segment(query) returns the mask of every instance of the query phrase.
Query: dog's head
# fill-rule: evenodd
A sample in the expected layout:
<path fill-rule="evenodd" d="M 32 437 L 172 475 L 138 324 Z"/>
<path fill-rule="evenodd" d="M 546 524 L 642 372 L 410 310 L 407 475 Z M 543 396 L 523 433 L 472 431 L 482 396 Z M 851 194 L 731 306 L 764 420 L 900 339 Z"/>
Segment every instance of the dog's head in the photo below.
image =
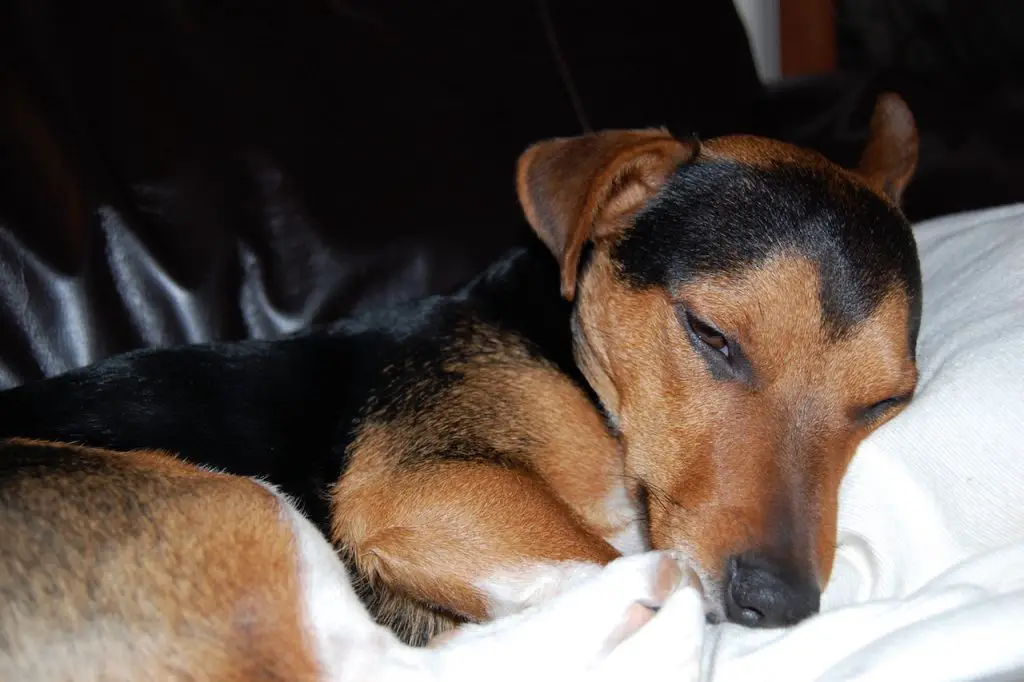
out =
<path fill-rule="evenodd" d="M 834 560 L 839 483 L 860 440 L 904 407 L 916 385 L 915 347 L 921 308 L 920 272 L 914 238 L 898 204 L 917 162 L 917 134 L 911 114 L 895 94 L 879 99 L 872 121 L 870 139 L 856 169 L 843 169 L 815 153 L 765 139 L 737 135 L 698 142 L 679 140 L 662 130 L 614 131 L 541 142 L 525 151 L 518 164 L 517 189 L 528 222 L 561 263 L 561 293 L 573 302 L 577 361 L 621 434 L 627 470 L 647 511 L 652 546 L 685 551 L 702 575 L 710 616 L 763 627 L 795 622 L 815 612 Z"/>

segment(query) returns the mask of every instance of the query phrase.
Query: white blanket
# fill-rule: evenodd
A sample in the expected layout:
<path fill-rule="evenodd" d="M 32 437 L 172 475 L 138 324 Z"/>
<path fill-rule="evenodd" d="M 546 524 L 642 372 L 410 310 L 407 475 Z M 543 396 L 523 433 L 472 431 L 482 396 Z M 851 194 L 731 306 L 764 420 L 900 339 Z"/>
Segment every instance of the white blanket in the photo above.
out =
<path fill-rule="evenodd" d="M 839 530 L 840 545 L 833 575 L 823 598 L 823 613 L 791 629 L 757 632 L 732 625 L 710 626 L 705 629 L 702 661 L 691 660 L 688 678 L 699 664 L 702 678 L 722 682 L 758 680 L 929 680 L 1024 679 L 1024 204 L 945 217 L 916 226 L 924 277 L 924 312 L 919 347 L 920 382 L 917 396 L 907 410 L 862 443 L 842 488 Z"/>

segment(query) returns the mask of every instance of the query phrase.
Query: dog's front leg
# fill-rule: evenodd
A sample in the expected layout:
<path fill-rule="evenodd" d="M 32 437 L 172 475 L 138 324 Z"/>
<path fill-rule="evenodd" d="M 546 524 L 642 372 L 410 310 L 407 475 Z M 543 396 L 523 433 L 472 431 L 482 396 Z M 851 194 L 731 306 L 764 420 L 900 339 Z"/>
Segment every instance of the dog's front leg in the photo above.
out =
<path fill-rule="evenodd" d="M 479 462 L 440 462 L 404 471 L 383 469 L 350 471 L 335 490 L 334 541 L 348 550 L 357 573 L 391 602 L 374 609 L 378 618 L 404 633 L 402 620 L 410 609 L 443 610 L 460 620 L 479 622 L 514 613 L 547 600 L 572 585 L 595 576 L 620 553 L 606 541 L 590 532 L 540 477 L 520 470 Z M 407 602 L 405 607 L 394 607 L 395 600 Z M 419 635 L 406 637 L 416 642 Z"/>

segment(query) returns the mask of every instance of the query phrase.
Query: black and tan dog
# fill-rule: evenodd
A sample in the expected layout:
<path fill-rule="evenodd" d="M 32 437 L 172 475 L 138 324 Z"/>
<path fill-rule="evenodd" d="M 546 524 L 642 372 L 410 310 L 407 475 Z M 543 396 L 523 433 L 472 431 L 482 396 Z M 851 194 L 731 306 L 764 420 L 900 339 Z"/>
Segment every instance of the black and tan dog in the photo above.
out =
<path fill-rule="evenodd" d="M 457 623 L 484 621 L 542 601 L 619 557 L 649 547 L 681 551 L 701 578 L 708 616 L 761 627 L 793 623 L 815 612 L 833 560 L 839 482 L 859 441 L 909 401 L 916 383 L 915 346 L 922 301 L 915 240 L 897 205 L 916 163 L 917 139 L 912 118 L 900 98 L 888 95 L 876 107 L 870 140 L 856 170 L 841 169 L 814 153 L 764 139 L 741 136 L 682 141 L 661 130 L 613 131 L 536 143 L 518 161 L 517 194 L 540 243 L 512 251 L 459 291 L 285 339 L 138 351 L 0 394 L 0 435 L 113 449 L 169 451 L 203 467 L 268 480 L 293 499 L 344 556 L 373 615 L 417 644 Z M 50 490 L 47 479 L 108 466 L 60 448 L 22 443 L 0 463 L 0 483 L 60 508 L 80 493 L 72 484 Z M 134 460 L 116 456 L 116 479 L 125 486 L 144 485 L 120 471 Z M 227 527 L 245 523 L 211 502 L 210 514 Z M 19 570 L 5 543 L 3 581 Z M 239 552 L 228 535 L 220 552 Z M 181 523 L 166 532 L 189 533 Z"/>

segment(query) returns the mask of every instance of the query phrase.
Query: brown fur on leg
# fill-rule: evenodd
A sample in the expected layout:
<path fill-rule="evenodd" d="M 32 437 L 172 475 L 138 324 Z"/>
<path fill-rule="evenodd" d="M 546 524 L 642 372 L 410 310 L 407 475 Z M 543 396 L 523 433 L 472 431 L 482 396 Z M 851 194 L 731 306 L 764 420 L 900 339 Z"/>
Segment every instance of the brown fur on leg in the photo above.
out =
<path fill-rule="evenodd" d="M 418 367 L 392 367 L 392 374 L 413 376 L 364 418 L 350 452 L 351 464 L 334 491 L 334 540 L 343 550 L 359 594 L 378 621 L 399 634 L 405 641 L 418 644 L 464 620 L 481 618 L 484 611 L 468 578 L 475 579 L 523 552 L 514 543 L 501 545 L 506 536 L 522 531 L 523 521 L 502 521 L 504 509 L 486 509 L 486 503 L 499 499 L 509 487 L 526 489 L 539 501 L 536 508 L 559 518 L 562 529 L 553 540 L 570 533 L 588 549 L 572 557 L 615 556 L 601 538 L 615 537 L 629 520 L 609 517 L 606 501 L 624 484 L 619 447 L 586 394 L 564 374 L 529 352 L 522 342 L 482 322 L 460 328 L 438 360 L 448 381 Z M 454 517 L 493 545 L 482 555 L 472 544 L 463 548 L 481 564 L 472 576 L 453 574 L 452 566 L 457 560 L 438 562 L 428 557 L 415 575 L 388 573 L 390 567 L 436 551 L 461 531 L 451 526 Z M 384 568 L 367 548 L 370 540 L 388 549 Z M 428 592 L 419 582 L 447 579 L 447 589 Z M 559 560 L 537 544 L 526 555 L 552 561 Z M 397 499 L 401 521 L 381 516 Z M 477 480 L 477 487 L 462 494 L 463 481 Z"/>
<path fill-rule="evenodd" d="M 349 551 L 349 559 L 363 579 L 378 621 L 391 627 L 405 640 L 420 645 L 459 622 L 484 620 L 491 615 L 488 596 L 479 586 L 499 572 L 566 561 L 604 565 L 619 555 L 607 542 L 589 532 L 537 476 L 510 468 L 475 462 L 458 462 L 398 473 L 368 470 L 352 470 L 335 491 L 335 503 L 349 511 L 336 519 L 332 535 Z M 387 432 L 365 434 L 366 447 L 389 447 Z M 430 604 L 446 604 L 446 611 L 430 608 Z"/>

